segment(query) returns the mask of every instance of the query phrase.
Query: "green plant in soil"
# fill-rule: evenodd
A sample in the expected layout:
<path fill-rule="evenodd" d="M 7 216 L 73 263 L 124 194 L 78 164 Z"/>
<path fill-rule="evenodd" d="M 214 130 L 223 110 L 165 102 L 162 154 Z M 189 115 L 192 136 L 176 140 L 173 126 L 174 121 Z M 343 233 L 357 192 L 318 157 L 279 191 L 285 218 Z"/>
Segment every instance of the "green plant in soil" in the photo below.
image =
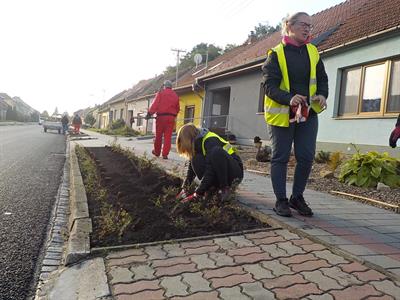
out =
<path fill-rule="evenodd" d="M 355 185 L 361 187 L 376 187 L 379 181 L 393 188 L 400 187 L 400 160 L 390 157 L 388 153 L 381 154 L 374 151 L 366 153 L 360 153 L 359 149 L 354 145 L 356 152 L 351 159 L 347 161 L 342 165 L 339 180 L 350 185 Z"/>
<path fill-rule="evenodd" d="M 100 203 L 101 216 L 98 218 L 101 225 L 101 229 L 98 234 L 100 238 L 110 234 L 116 234 L 120 238 L 132 221 L 132 218 L 127 211 L 120 207 L 116 208 L 106 202 L 107 196 L 107 190 L 101 186 L 100 180 L 100 176 L 97 170 L 96 164 L 84 148 L 77 146 L 75 151 L 80 162 L 81 170 L 87 194 L 91 195 L 91 197 Z"/>
<path fill-rule="evenodd" d="M 332 154 L 328 151 L 324 151 L 320 150 L 322 151 L 318 151 L 315 157 L 315 162 L 320 163 L 326 163 L 330 160 L 330 156 Z"/>
<path fill-rule="evenodd" d="M 339 166 L 342 163 L 344 156 L 340 151 L 336 151 L 331 154 L 327 163 L 327 164 L 329 168 L 332 172 L 336 172 L 335 171 Z"/>

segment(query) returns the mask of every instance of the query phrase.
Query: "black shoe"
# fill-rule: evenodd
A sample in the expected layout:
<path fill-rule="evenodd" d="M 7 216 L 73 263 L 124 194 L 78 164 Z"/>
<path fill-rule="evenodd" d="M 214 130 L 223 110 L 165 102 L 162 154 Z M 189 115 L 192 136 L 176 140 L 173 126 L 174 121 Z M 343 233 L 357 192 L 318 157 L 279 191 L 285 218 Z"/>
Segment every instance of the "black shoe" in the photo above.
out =
<path fill-rule="evenodd" d="M 164 156 L 161 158 L 165 159 L 168 159 L 168 156 Z"/>
<path fill-rule="evenodd" d="M 301 195 L 294 197 L 293 194 L 290 198 L 289 203 L 290 207 L 298 211 L 299 214 L 305 216 L 311 216 L 313 215 L 313 211 L 312 210 L 307 204 L 305 201 L 303 196 Z"/>
<path fill-rule="evenodd" d="M 289 203 L 287 198 L 280 198 L 282 199 L 277 199 L 274 210 L 275 211 L 277 215 L 288 217 L 291 217 L 292 215 L 291 211 L 289 207 Z"/>

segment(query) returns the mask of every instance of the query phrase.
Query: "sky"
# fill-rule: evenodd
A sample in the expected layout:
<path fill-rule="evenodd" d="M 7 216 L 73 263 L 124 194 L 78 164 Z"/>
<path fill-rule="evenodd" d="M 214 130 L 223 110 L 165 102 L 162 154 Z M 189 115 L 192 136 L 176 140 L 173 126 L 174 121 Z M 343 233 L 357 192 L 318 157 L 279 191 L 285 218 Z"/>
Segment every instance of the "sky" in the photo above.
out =
<path fill-rule="evenodd" d="M 66 111 L 71 114 L 77 110 L 103 103 L 118 93 L 131 87 L 141 80 L 151 78 L 157 74 L 162 74 L 166 67 L 176 65 L 177 56 L 171 49 L 191 51 L 194 46 L 200 43 L 213 44 L 222 48 L 229 44 L 241 45 L 246 39 L 249 33 L 260 23 L 275 26 L 287 15 L 300 11 L 305 11 L 311 15 L 344 1 L 340 0 L 207 0 L 200 1 L 186 0 L 155 1 L 150 0 L 0 0 L 0 91 L 12 97 L 17 96 L 39 112 L 46 110 L 51 114 L 57 106 L 59 113 Z"/>

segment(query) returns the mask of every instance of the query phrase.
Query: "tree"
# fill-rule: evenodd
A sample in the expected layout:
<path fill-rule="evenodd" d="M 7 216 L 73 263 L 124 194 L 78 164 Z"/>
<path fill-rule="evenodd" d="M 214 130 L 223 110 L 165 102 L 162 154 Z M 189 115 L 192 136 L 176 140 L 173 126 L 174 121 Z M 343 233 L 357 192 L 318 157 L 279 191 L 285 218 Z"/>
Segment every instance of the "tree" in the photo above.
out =
<path fill-rule="evenodd" d="M 223 52 L 224 53 L 228 52 L 232 50 L 238 46 L 234 44 L 227 44 L 224 49 Z"/>
<path fill-rule="evenodd" d="M 267 22 L 264 24 L 260 23 L 256 26 L 254 27 L 254 31 L 252 31 L 257 39 L 261 38 L 268 35 L 278 31 L 281 30 L 281 24 L 279 24 L 274 27 L 275 26 L 270 26 L 268 22 Z"/>
<path fill-rule="evenodd" d="M 91 112 L 87 114 L 84 119 L 85 124 L 91 125 L 89 126 L 92 127 L 93 127 L 94 123 L 95 125 L 96 120 L 93 116 L 92 112 Z"/>
<path fill-rule="evenodd" d="M 212 44 L 203 43 L 197 44 L 199 45 L 194 46 L 192 50 L 185 55 L 182 59 L 180 63 L 180 68 L 186 68 L 195 66 L 194 57 L 197 53 L 202 55 L 204 63 L 206 60 L 207 52 L 208 50 L 208 61 L 211 61 L 222 54 L 222 49 L 219 47 Z"/>
<path fill-rule="evenodd" d="M 49 115 L 47 111 L 45 109 L 41 114 L 42 117 L 47 117 L 45 118 L 49 117 Z"/>
<path fill-rule="evenodd" d="M 52 116 L 58 115 L 59 113 L 58 112 L 58 108 L 56 107 L 54 112 L 53 112 Z"/>

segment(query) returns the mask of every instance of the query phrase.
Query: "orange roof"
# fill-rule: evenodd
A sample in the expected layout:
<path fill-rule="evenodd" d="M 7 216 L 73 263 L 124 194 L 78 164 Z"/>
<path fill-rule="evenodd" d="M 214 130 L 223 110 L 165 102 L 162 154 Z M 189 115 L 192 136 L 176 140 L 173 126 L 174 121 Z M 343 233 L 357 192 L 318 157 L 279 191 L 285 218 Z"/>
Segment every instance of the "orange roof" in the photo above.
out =
<path fill-rule="evenodd" d="M 331 30 L 334 31 L 318 45 L 318 49 L 322 51 L 341 46 L 347 43 L 363 38 L 383 32 L 389 29 L 394 29 L 399 30 L 400 20 L 400 5 L 399 0 L 349 0 L 313 15 L 312 18 L 314 27 L 313 34 L 315 38 Z M 244 67 L 249 64 L 254 64 L 266 58 L 266 54 L 267 50 L 275 46 L 281 39 L 280 31 L 275 33 L 260 40 L 234 57 L 224 60 L 223 55 L 219 58 L 225 61 L 201 78 L 205 78 L 212 74 L 223 73 L 235 69 L 239 69 Z"/>

